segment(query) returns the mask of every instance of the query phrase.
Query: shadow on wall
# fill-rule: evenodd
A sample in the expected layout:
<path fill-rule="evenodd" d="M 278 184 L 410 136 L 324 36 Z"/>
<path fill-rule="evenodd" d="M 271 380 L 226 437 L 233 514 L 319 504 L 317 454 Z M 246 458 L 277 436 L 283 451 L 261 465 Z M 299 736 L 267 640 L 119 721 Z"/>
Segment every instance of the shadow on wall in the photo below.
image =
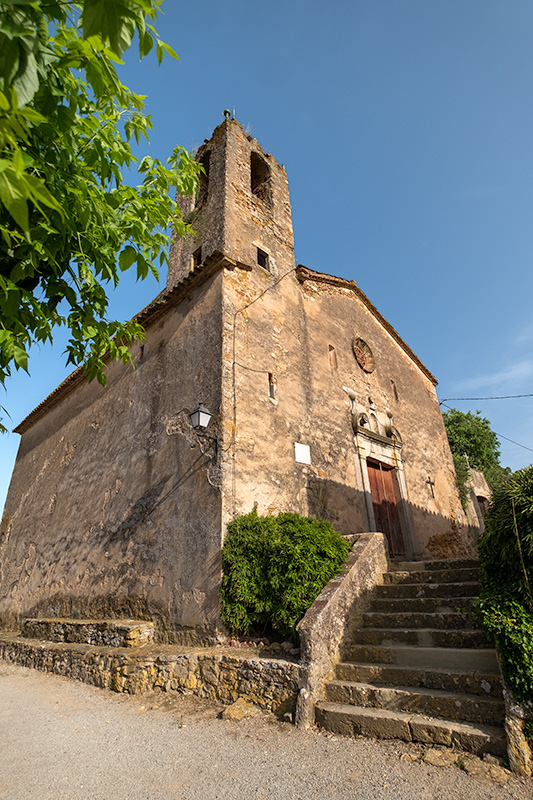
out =
<path fill-rule="evenodd" d="M 187 643 L 187 630 L 194 628 L 207 630 L 217 623 L 219 612 L 218 586 L 220 582 L 221 567 L 219 527 L 219 505 L 214 503 L 197 525 L 179 530 L 180 503 L 176 504 L 175 493 L 209 467 L 210 461 L 202 452 L 174 481 L 160 480 L 135 499 L 123 517 L 109 512 L 100 522 L 97 513 L 84 524 L 79 521 L 74 527 L 70 519 L 59 528 L 49 523 L 36 527 L 33 537 L 27 533 L 28 526 L 21 523 L 11 532 L 9 520 L 0 534 L 0 624 L 6 628 L 16 628 L 23 617 L 62 617 L 85 618 L 121 617 L 154 620 L 160 641 L 176 641 Z M 170 519 L 176 518 L 178 529 L 162 523 L 170 498 Z M 184 625 L 176 614 L 176 609 L 184 606 Z M 196 634 L 192 643 L 199 642 Z M 215 486 L 208 491 L 218 492 Z"/>
<path fill-rule="evenodd" d="M 334 528 L 342 534 L 360 533 L 368 530 L 367 503 L 370 499 L 364 492 L 334 481 L 310 475 L 307 486 L 307 501 L 310 516 L 321 518 L 331 523 Z M 423 536 L 427 543 L 422 557 L 436 559 L 475 556 L 480 529 L 466 525 L 460 526 L 457 519 L 443 516 L 419 505 L 401 500 L 398 505 L 401 514 L 409 515 L 418 529 L 424 529 L 431 533 L 429 537 Z"/>

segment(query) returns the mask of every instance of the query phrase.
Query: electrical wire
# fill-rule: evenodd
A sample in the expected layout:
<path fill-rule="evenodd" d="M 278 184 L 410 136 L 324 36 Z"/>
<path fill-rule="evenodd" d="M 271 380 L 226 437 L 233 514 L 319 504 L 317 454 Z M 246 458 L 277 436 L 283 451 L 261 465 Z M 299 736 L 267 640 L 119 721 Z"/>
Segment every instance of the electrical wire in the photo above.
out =
<path fill-rule="evenodd" d="M 509 399 L 529 397 L 533 397 L 533 393 L 529 394 L 524 394 L 504 396 L 480 397 L 453 398 L 446 398 L 440 401 L 439 405 L 444 404 L 448 401 L 471 401 L 492 400 Z"/>
<path fill-rule="evenodd" d="M 533 448 L 531 448 L 515 441 L 495 431 L 493 431 L 497 437 L 505 440 L 531 452 L 533 452 Z M 439 405 L 445 405 L 449 410 L 456 410 L 451 407 L 447 405 L 444 400 L 440 401 Z M 485 398 L 488 399 L 505 399 L 503 398 Z M 484 398 L 470 398 L 473 399 L 486 399 Z M 526 396 L 533 396 L 533 395 L 523 395 Z M 461 399 L 459 398 L 455 398 L 455 400 Z M 452 401 L 454 398 L 450 398 Z M 462 399 L 467 399 L 466 397 Z"/>

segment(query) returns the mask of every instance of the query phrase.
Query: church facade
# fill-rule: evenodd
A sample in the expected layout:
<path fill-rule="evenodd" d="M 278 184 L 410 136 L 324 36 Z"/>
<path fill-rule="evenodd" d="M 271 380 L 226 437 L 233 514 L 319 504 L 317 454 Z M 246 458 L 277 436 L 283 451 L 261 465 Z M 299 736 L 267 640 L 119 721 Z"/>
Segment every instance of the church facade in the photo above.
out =
<path fill-rule="evenodd" d="M 0 622 L 12 627 L 24 616 L 129 617 L 155 619 L 162 641 L 212 640 L 222 628 L 219 615 L 220 551 L 228 521 L 256 506 L 260 514 L 294 511 L 327 519 L 343 534 L 380 530 L 386 533 L 391 557 L 414 559 L 470 555 L 476 530 L 469 524 L 456 489 L 453 463 L 436 395 L 435 379 L 354 282 L 295 265 L 290 201 L 286 172 L 235 120 L 225 120 L 197 153 L 205 169 L 196 198 L 181 198 L 182 211 L 196 235 L 172 242 L 167 288 L 135 318 L 146 328 L 146 341 L 131 346 L 135 368 L 110 364 L 107 389 L 87 382 L 78 369 L 15 429 L 22 437 L 0 531 Z M 201 402 L 213 415 L 208 428 L 195 430 L 189 416 Z"/>

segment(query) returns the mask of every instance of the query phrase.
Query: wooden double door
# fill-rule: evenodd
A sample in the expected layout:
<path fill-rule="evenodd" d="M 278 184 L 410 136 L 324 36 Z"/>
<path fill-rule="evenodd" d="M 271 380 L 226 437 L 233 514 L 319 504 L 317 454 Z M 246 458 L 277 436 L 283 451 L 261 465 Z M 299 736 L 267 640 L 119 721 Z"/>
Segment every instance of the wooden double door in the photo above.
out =
<path fill-rule="evenodd" d="M 368 461 L 367 464 L 376 529 L 384 533 L 387 539 L 391 556 L 405 556 L 405 545 L 401 527 L 399 509 L 399 494 L 396 476 L 394 468 L 378 462 Z"/>

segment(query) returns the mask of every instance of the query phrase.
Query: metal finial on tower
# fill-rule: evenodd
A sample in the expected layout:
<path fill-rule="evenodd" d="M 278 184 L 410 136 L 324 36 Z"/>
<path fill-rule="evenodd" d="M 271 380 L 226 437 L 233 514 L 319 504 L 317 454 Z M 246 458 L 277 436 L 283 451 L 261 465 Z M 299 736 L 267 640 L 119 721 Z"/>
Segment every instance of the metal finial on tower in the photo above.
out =
<path fill-rule="evenodd" d="M 229 109 L 225 109 L 223 113 L 223 116 L 224 114 L 226 120 L 230 120 L 231 116 L 231 110 Z"/>

